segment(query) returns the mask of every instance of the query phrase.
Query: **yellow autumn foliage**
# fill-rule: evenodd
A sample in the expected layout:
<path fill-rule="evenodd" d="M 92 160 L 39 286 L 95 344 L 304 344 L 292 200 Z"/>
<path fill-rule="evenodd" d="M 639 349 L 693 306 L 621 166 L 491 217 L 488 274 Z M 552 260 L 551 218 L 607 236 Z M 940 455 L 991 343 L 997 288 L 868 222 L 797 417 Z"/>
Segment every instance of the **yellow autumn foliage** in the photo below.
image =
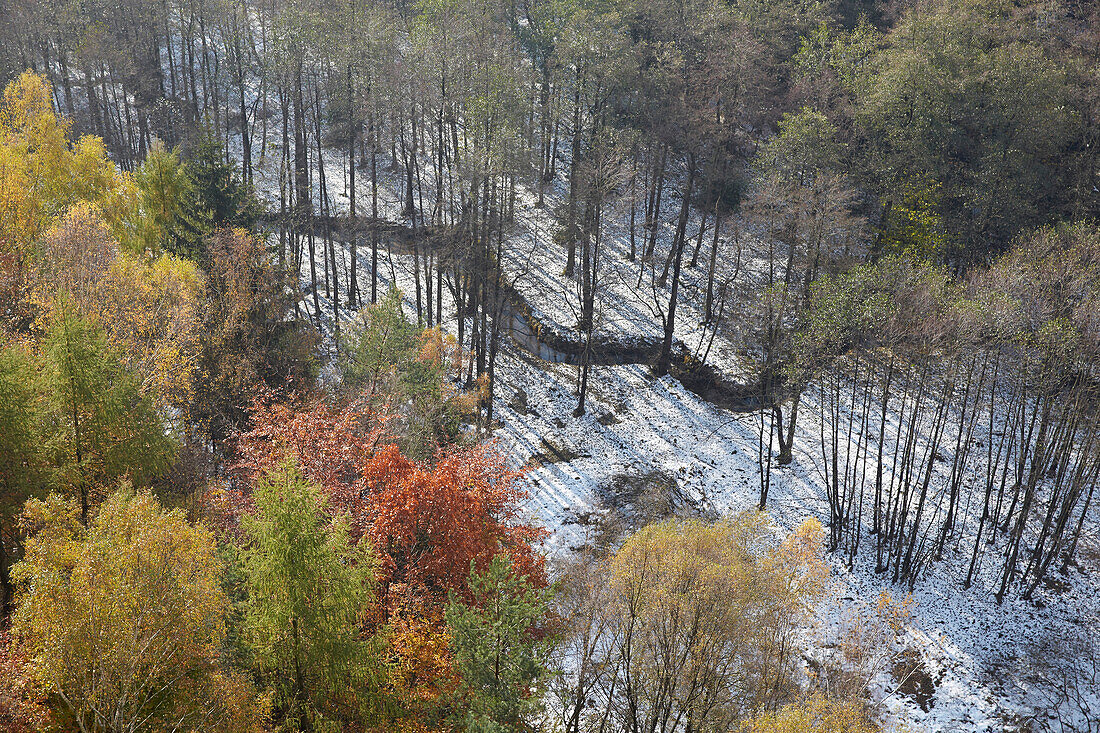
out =
<path fill-rule="evenodd" d="M 165 253 L 151 261 L 141 256 L 124 253 L 117 258 L 96 288 L 96 313 L 108 332 L 108 341 L 117 346 L 131 372 L 139 377 L 143 393 L 152 395 L 161 406 L 184 407 L 191 401 L 201 353 L 201 328 L 204 303 L 204 280 L 200 271 L 192 262 Z"/>
<path fill-rule="evenodd" d="M 865 708 L 856 700 L 833 700 L 816 693 L 801 701 L 786 705 L 777 711 L 764 714 L 742 725 L 741 733 L 877 733 L 882 729 L 867 717 Z"/>
<path fill-rule="evenodd" d="M 40 76 L 27 71 L 6 87 L 0 102 L 0 209 L 5 215 L 0 218 L 0 247 L 17 248 L 26 252 L 30 244 L 54 220 L 80 201 L 97 205 L 116 240 L 127 241 L 133 228 L 133 218 L 136 212 L 137 192 L 129 176 L 121 172 L 108 158 L 102 138 L 86 135 L 75 141 L 71 140 L 71 123 L 54 114 L 48 83 Z"/>
<path fill-rule="evenodd" d="M 790 694 L 797 656 L 792 638 L 799 624 L 805 622 L 822 595 L 828 573 L 823 552 L 821 523 L 810 519 L 781 543 L 773 543 L 773 524 L 765 513 L 748 512 L 716 523 L 675 520 L 647 526 L 627 540 L 611 562 L 611 602 L 615 605 L 626 695 L 635 700 L 636 715 L 645 720 L 657 710 L 673 710 L 684 719 L 689 729 L 700 731 L 729 730 L 736 722 Z"/>
<path fill-rule="evenodd" d="M 121 171 L 109 160 L 103 141 L 94 135 L 72 140 L 70 121 L 58 117 L 53 110 L 49 85 L 43 78 L 27 71 L 9 84 L 0 98 L 0 329 L 25 330 L 36 317 L 35 306 L 41 304 L 41 292 L 36 292 L 33 281 L 46 275 L 59 278 L 58 285 L 63 287 L 94 282 L 95 269 L 103 264 L 101 244 L 108 241 L 114 246 L 139 247 L 140 195 L 130 175 Z M 83 267 L 72 273 L 56 267 L 57 261 L 39 257 L 38 245 L 69 250 L 70 262 L 77 260 Z M 79 233 L 91 235 L 87 252 L 81 252 Z M 42 242 L 46 234 L 62 237 L 60 241 Z M 36 267 L 45 267 L 45 272 L 35 272 Z"/>
<path fill-rule="evenodd" d="M 127 369 L 137 377 L 142 393 L 152 396 L 158 407 L 185 408 L 193 394 L 200 353 L 200 333 L 203 315 L 205 282 L 201 271 L 191 262 L 166 253 L 154 258 L 130 253 L 120 248 L 96 205 L 77 201 L 40 238 L 35 247 L 31 281 L 31 299 L 37 307 L 40 331 L 46 331 L 62 300 L 81 316 L 97 321 L 121 356 Z"/>
<path fill-rule="evenodd" d="M 223 665 L 219 651 L 225 639 L 229 602 L 221 586 L 214 534 L 187 522 L 181 511 L 164 511 L 152 495 L 122 488 L 106 499 L 88 528 L 80 524 L 78 506 L 57 496 L 27 504 L 24 522 L 28 535 L 24 560 L 12 569 L 20 590 L 12 631 L 29 658 L 32 677 L 56 698 L 72 729 L 85 731 L 146 730 L 260 731 L 267 713 L 267 701 L 257 694 L 248 677 Z"/>

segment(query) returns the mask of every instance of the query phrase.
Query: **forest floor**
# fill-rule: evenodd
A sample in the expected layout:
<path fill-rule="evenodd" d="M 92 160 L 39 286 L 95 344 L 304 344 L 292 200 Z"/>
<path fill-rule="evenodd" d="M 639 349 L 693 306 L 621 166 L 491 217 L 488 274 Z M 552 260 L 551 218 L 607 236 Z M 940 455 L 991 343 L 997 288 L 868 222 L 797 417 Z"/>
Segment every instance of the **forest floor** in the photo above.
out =
<path fill-rule="evenodd" d="M 700 399 L 671 377 L 653 378 L 644 364 L 593 367 L 585 416 L 575 417 L 578 368 L 539 360 L 507 340 L 498 358 L 494 437 L 516 465 L 528 465 L 529 515 L 548 530 L 548 556 L 560 559 L 591 541 L 610 515 L 628 522 L 655 513 L 727 515 L 757 507 L 761 485 L 761 413 L 732 414 Z M 913 617 L 903 637 L 913 660 L 908 678 L 897 663 L 880 664 L 869 692 L 891 719 L 928 732 L 1029 730 L 1076 731 L 1100 730 L 1100 671 L 1084 664 L 1080 645 L 1091 645 L 1093 660 L 1100 649 L 1100 540 L 1091 534 L 1081 553 L 1081 568 L 1058 574 L 1028 602 L 1011 595 L 997 605 L 995 553 L 988 552 L 971 588 L 963 589 L 973 538 L 974 506 L 962 519 L 962 538 L 918 578 L 912 591 Z M 509 229 L 505 273 L 542 319 L 569 330 L 576 324 L 576 282 L 562 276 L 566 253 L 552 241 L 552 214 L 560 203 L 561 190 L 549 190 L 540 208 L 532 191 L 519 192 L 515 225 Z M 624 208 L 610 215 L 597 316 L 597 329 L 607 334 L 654 335 L 660 331 L 659 307 L 668 297 L 648 269 L 638 283 L 638 263 L 627 260 L 629 241 Z M 800 413 L 791 466 L 772 467 L 768 509 L 782 533 L 809 517 L 828 520 L 819 435 L 818 402 L 811 386 Z M 850 615 L 872 611 L 881 590 L 900 598 L 910 591 L 874 571 L 873 544 L 868 537 L 850 566 L 847 557 L 832 556 L 832 588 L 805 640 L 807 663 L 834 648 Z M 713 334 L 701 325 L 709 231 L 704 233 L 698 268 L 686 268 L 676 335 L 692 350 L 704 351 Z M 739 294 L 731 289 L 726 308 L 728 326 L 715 335 L 707 361 L 734 375 L 744 373 L 749 351 L 733 317 Z M 720 280 L 737 273 L 742 284 L 761 271 L 763 258 L 740 236 L 719 241 Z M 394 281 L 403 292 L 408 312 L 415 317 L 412 256 L 384 251 L 378 272 L 383 291 Z M 662 213 L 654 264 L 660 270 L 677 214 L 671 203 Z M 399 181 L 387 171 L 381 207 L 385 217 L 400 220 Z M 270 204 L 278 190 L 277 171 L 257 169 L 257 187 Z M 932 496 L 941 495 L 951 467 L 949 450 L 933 476 Z M 361 286 L 370 282 L 370 251 L 361 244 L 356 265 Z M 321 328 L 332 335 L 331 304 L 320 288 Z M 339 165 L 330 164 L 329 193 L 346 191 Z M 453 303 L 444 313 L 443 329 L 455 333 Z M 693 211 L 688 254 L 695 247 L 699 216 Z M 350 264 L 347 248 L 336 251 L 343 273 Z M 356 314 L 341 309 L 340 320 L 350 323 Z M 310 291 L 308 266 L 301 287 Z M 1061 697 L 1056 713 L 1051 700 Z"/>

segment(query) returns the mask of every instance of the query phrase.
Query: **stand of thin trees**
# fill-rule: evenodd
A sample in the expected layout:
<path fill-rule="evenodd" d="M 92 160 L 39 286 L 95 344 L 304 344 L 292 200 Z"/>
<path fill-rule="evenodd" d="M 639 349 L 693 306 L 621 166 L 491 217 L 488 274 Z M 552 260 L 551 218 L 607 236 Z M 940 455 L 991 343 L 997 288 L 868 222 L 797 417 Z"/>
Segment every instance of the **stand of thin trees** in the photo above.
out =
<path fill-rule="evenodd" d="M 1039 232 L 964 285 L 952 283 L 942 272 L 891 259 L 822 281 L 815 291 L 816 305 L 802 333 L 802 357 L 820 369 L 807 396 L 816 401 L 818 456 L 829 507 L 829 546 L 855 562 L 861 544 L 873 558 L 875 570 L 912 585 L 931 563 L 950 552 L 964 557 L 967 570 L 962 582 L 966 588 L 984 577 L 999 601 L 1014 587 L 1029 599 L 1051 571 L 1070 567 L 1091 508 L 1100 468 L 1097 433 L 1099 387 L 1095 373 L 1097 334 L 1093 308 L 1100 280 L 1095 258 L 1100 242 L 1096 232 L 1079 226 Z"/>

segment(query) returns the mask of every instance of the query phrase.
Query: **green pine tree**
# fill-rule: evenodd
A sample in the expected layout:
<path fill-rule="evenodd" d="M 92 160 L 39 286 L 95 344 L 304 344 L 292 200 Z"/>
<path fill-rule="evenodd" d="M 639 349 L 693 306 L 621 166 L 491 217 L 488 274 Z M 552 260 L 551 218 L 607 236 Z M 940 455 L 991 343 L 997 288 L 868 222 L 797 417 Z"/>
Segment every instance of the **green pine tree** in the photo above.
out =
<path fill-rule="evenodd" d="M 391 288 L 385 297 L 362 312 L 359 320 L 344 333 L 338 363 L 345 389 L 367 396 L 378 403 L 386 403 L 383 409 L 403 419 L 401 447 L 406 454 L 417 459 L 429 459 L 441 444 L 454 440 L 458 434 L 458 413 L 445 388 L 445 368 L 442 362 L 442 351 L 433 354 L 431 347 L 441 335 L 426 333 L 406 317 L 402 309 L 400 290 Z"/>
<path fill-rule="evenodd" d="M 14 523 L 26 499 L 34 494 L 44 480 L 45 454 L 42 431 L 43 403 L 38 365 L 27 350 L 18 345 L 0 346 L 0 625 L 8 618 L 11 609 L 12 589 L 9 571 L 16 554 Z"/>
<path fill-rule="evenodd" d="M 254 226 L 259 208 L 252 191 L 242 181 L 235 164 L 228 160 L 223 147 L 217 137 L 208 133 L 197 142 L 186 162 L 187 173 L 194 193 L 193 210 L 198 213 L 209 228 L 228 226 L 250 229 Z"/>
<path fill-rule="evenodd" d="M 403 386 L 415 392 L 420 383 L 432 383 L 422 372 L 424 365 L 418 364 L 419 330 L 402 312 L 401 292 L 392 287 L 383 299 L 366 309 L 358 323 L 347 331 L 342 344 L 340 366 L 344 385 L 349 388 L 374 393 L 380 388 L 385 377 L 391 375 L 397 376 Z"/>
<path fill-rule="evenodd" d="M 110 348 L 102 331 L 95 325 L 76 316 L 63 306 L 46 339 L 47 370 L 50 424 L 47 433 L 60 436 L 53 450 L 54 483 L 80 496 L 82 520 L 86 523 L 92 491 L 112 486 L 120 477 L 127 477 L 137 486 L 145 485 L 168 468 L 175 448 L 149 398 L 141 392 L 139 383 L 124 367 L 117 354 Z"/>
<path fill-rule="evenodd" d="M 549 642 L 537 630 L 547 611 L 548 591 L 534 587 L 527 578 L 516 574 L 508 557 L 498 554 L 484 573 L 471 572 L 470 585 L 473 601 L 469 605 L 452 597 L 444 616 L 451 635 L 455 670 L 461 678 L 454 699 L 453 722 L 457 729 L 475 733 L 500 733 L 526 729 L 526 723 L 540 706 L 539 683 L 545 677 Z"/>
<path fill-rule="evenodd" d="M 152 148 L 143 162 L 134 172 L 134 180 L 140 196 L 142 214 L 135 239 L 139 249 L 157 253 L 164 249 L 176 253 L 192 253 L 200 251 L 202 237 L 210 228 L 210 220 L 198 207 L 199 200 L 191 174 L 176 150 L 168 150 L 159 144 Z"/>
<path fill-rule="evenodd" d="M 253 228 L 261 208 L 250 188 L 242 182 L 235 164 L 228 160 L 223 147 L 214 134 L 204 133 L 183 160 L 178 150 L 170 150 L 155 145 L 133 175 L 140 196 L 142 217 L 133 238 L 136 248 L 155 252 L 166 249 L 174 254 L 202 262 L 207 258 L 205 239 L 218 227 L 242 227 L 248 230 Z"/>
<path fill-rule="evenodd" d="M 365 539 L 355 546 L 350 543 L 345 520 L 327 521 L 325 496 L 303 479 L 295 465 L 289 459 L 261 481 L 254 495 L 257 515 L 245 517 L 242 524 L 250 544 L 243 553 L 245 579 L 249 595 L 244 614 L 245 635 L 257 664 L 275 687 L 276 703 L 285 730 L 339 729 L 338 722 L 362 714 L 375 698 L 371 695 L 372 645 L 361 638 L 361 618 L 372 597 L 376 558 Z"/>

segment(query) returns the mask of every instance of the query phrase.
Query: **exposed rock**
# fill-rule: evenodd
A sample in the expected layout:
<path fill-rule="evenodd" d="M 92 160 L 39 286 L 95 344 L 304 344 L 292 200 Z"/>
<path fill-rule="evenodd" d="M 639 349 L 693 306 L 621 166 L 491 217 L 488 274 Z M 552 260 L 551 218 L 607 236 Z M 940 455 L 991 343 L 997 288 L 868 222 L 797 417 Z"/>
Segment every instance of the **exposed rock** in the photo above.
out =
<path fill-rule="evenodd" d="M 597 492 L 601 505 L 608 510 L 607 521 L 616 521 L 628 528 L 638 528 L 650 523 L 673 517 L 698 517 L 709 516 L 709 512 L 702 509 L 685 494 L 679 485 L 676 475 L 663 470 L 656 469 L 638 473 L 621 473 L 614 476 L 608 484 L 598 487 Z"/>
<path fill-rule="evenodd" d="M 597 418 L 597 422 L 604 426 L 612 426 L 620 423 L 622 421 L 612 413 L 608 412 Z"/>
<path fill-rule="evenodd" d="M 528 394 L 521 388 L 516 390 L 512 398 L 509 403 L 509 407 L 519 414 L 524 415 L 528 415 Z"/>

